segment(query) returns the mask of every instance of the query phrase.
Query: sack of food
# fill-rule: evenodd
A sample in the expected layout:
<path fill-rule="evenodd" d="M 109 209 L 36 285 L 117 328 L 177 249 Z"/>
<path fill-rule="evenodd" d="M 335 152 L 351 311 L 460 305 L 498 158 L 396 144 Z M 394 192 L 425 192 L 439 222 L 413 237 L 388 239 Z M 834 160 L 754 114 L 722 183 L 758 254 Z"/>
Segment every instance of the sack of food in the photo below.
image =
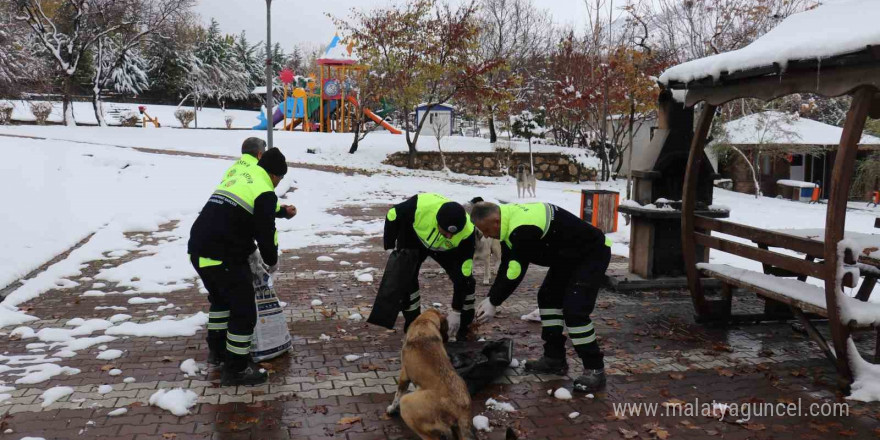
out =
<path fill-rule="evenodd" d="M 290 350 L 293 345 L 281 304 L 278 299 L 274 290 L 274 281 L 272 275 L 267 272 L 258 249 L 248 258 L 253 278 L 257 316 L 257 320 L 253 335 L 251 346 L 251 354 L 254 361 L 258 362 L 274 358 Z"/>

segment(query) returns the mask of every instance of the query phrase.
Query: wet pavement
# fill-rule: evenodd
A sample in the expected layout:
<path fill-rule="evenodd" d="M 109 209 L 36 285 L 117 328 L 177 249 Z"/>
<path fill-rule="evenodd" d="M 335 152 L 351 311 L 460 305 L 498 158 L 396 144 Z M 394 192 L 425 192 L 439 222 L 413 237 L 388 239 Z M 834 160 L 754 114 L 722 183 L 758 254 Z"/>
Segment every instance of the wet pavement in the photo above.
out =
<path fill-rule="evenodd" d="M 383 413 L 396 389 L 403 320 L 392 332 L 349 318 L 354 314 L 368 316 L 387 255 L 375 236 L 359 246 L 285 251 L 276 285 L 295 344 L 291 353 L 265 364 L 271 375 L 269 384 L 255 387 L 219 387 L 219 371 L 187 378 L 178 365 L 190 357 L 203 364 L 207 354 L 203 330 L 188 338 L 121 337 L 105 345 L 125 351 L 118 360 L 97 360 L 98 344 L 54 363 L 82 370 L 77 375 L 60 375 L 33 385 L 17 384 L 1 407 L 0 438 L 42 437 L 47 439 L 94 438 L 133 439 L 416 439 L 400 419 Z M 765 439 L 880 438 L 880 405 L 845 401 L 836 387 L 837 374 L 812 342 L 789 323 L 713 327 L 695 324 L 689 296 L 679 291 L 624 295 L 602 290 L 594 316 L 609 375 L 607 389 L 593 396 L 576 395 L 568 401 L 547 394 L 560 387 L 572 388 L 570 377 L 527 375 L 519 365 L 474 396 L 472 411 L 489 417 L 493 432 L 480 432 L 480 438 L 565 439 L 640 438 L 686 438 Z M 116 313 L 130 313 L 134 322 L 154 321 L 166 315 L 184 317 L 207 308 L 206 297 L 195 287 L 160 295 L 175 307 L 157 313 L 157 304 L 131 305 L 126 295 L 83 296 L 93 285 L 97 271 L 137 257 L 136 253 L 92 261 L 75 280 L 80 286 L 50 291 L 21 306 L 42 320 L 24 324 L 35 330 L 63 327 L 69 318 L 106 318 Z M 474 328 L 477 335 L 490 339 L 508 337 L 515 340 L 514 357 L 520 362 L 541 355 L 540 324 L 519 319 L 536 308 L 535 294 L 547 270 L 532 266 L 517 293 L 502 306 L 494 322 Z M 428 260 L 421 274 L 422 305 L 438 304 L 448 311 L 452 286 L 437 264 Z M 194 391 L 199 399 L 189 415 L 179 417 L 147 403 L 154 391 L 179 387 Z M 44 347 L 27 346 L 37 340 L 16 338 L 5 328 L 0 340 L 5 355 L 43 355 Z M 344 207 L 335 212 L 356 221 L 380 219 L 386 207 Z M 166 233 L 174 225 L 167 225 L 166 232 L 130 234 L 147 251 L 155 243 L 180 239 Z M 39 394 L 53 386 L 71 386 L 75 393 L 43 408 Z M 803 414 L 795 416 L 768 416 L 756 413 L 768 406 L 800 405 Z M 755 416 L 724 414 L 714 402 L 754 407 Z M 502 412 L 485 409 L 488 397 L 514 405 L 515 412 Z M 754 295 L 739 295 L 736 306 L 749 310 L 762 307 Z M 843 403 L 846 415 L 827 416 L 806 414 L 812 409 L 827 410 Z M 620 404 L 655 404 L 639 408 L 641 414 L 619 411 Z M 373 269 L 374 282 L 358 282 L 355 274 Z M 681 415 L 693 403 L 709 412 Z M 15 382 L 14 370 L 0 373 L 0 381 Z M 874 347 L 873 335 L 860 339 L 861 348 Z M 98 394 L 98 385 L 112 384 L 112 392 Z M 127 407 L 125 415 L 109 416 L 110 410 Z M 580 373 L 579 361 L 572 361 L 571 377 Z M 478 283 L 478 301 L 489 289 Z M 362 357 L 350 363 L 343 358 L 351 353 Z M 95 307 L 127 307 L 124 312 Z M 123 370 L 121 375 L 109 376 L 112 368 Z M 317 256 L 331 256 L 334 261 L 318 261 Z M 313 299 L 321 299 L 322 306 L 311 307 Z M 111 283 L 102 290 L 121 290 Z M 625 264 L 625 260 L 615 257 L 614 265 Z M 653 407 L 659 414 L 644 415 Z"/>

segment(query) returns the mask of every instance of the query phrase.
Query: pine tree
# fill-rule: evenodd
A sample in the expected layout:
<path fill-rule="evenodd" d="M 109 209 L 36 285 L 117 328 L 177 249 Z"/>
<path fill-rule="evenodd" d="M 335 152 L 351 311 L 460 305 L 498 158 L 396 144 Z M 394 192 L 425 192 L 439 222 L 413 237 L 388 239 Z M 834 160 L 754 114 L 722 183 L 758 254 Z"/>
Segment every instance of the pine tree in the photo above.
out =
<path fill-rule="evenodd" d="M 233 56 L 237 62 L 244 66 L 244 68 L 248 75 L 248 87 L 251 88 L 258 86 L 264 81 L 264 61 L 259 55 L 258 49 L 261 44 L 260 42 L 252 45 L 249 42 L 244 31 L 235 38 L 233 45 Z"/>

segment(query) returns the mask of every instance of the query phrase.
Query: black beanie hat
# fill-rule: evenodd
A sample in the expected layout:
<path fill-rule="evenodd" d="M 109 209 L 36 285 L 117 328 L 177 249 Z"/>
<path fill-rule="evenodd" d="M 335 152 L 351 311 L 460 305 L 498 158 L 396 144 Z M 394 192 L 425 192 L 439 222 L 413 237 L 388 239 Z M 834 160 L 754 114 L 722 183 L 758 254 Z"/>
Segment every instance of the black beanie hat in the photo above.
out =
<path fill-rule="evenodd" d="M 287 171 L 287 164 L 284 156 L 278 148 L 273 148 L 266 151 L 258 161 L 258 165 L 269 173 L 280 177 L 285 175 Z"/>
<path fill-rule="evenodd" d="M 437 220 L 439 228 L 453 234 L 460 232 L 464 229 L 466 222 L 466 212 L 461 204 L 454 202 L 447 202 L 440 207 L 437 214 Z"/>

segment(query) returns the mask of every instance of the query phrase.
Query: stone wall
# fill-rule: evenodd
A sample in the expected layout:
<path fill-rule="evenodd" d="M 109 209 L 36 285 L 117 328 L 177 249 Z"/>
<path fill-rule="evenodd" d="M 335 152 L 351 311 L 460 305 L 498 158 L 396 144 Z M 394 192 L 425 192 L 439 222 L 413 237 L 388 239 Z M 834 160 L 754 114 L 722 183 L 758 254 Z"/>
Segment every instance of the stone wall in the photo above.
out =
<path fill-rule="evenodd" d="M 529 153 L 512 153 L 508 150 L 501 150 L 496 152 L 452 152 L 444 153 L 447 166 L 452 172 L 471 175 L 490 176 L 514 175 L 519 164 L 529 167 Z M 538 180 L 566 182 L 572 182 L 596 179 L 596 170 L 581 166 L 570 156 L 560 153 L 534 153 L 535 175 Z M 437 171 L 442 170 L 442 163 L 439 152 L 419 152 L 416 156 L 416 169 L 430 170 Z M 408 161 L 408 154 L 404 152 L 390 154 L 383 163 L 399 167 L 407 167 Z"/>

